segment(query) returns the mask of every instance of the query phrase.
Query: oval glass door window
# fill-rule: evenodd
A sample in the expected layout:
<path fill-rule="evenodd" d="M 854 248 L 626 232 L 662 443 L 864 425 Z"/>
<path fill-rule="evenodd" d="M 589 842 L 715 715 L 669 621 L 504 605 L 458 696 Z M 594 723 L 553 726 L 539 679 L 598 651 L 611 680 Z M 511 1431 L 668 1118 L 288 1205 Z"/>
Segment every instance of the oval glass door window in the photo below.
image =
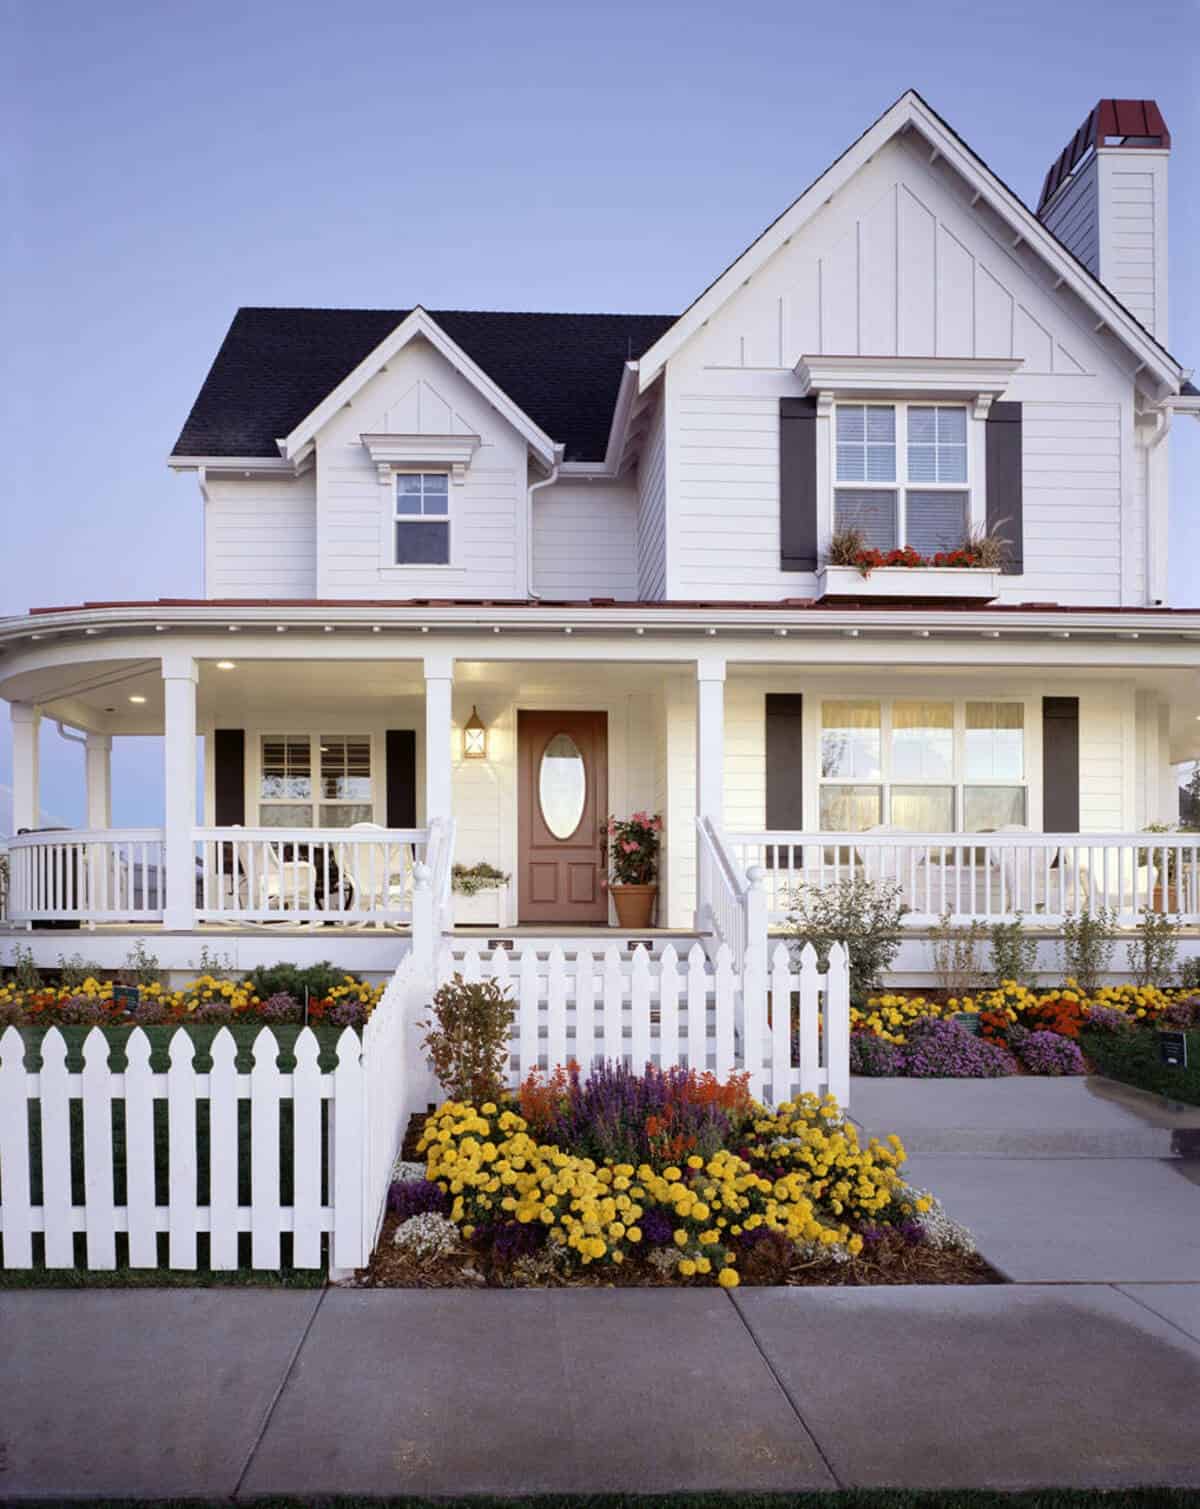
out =
<path fill-rule="evenodd" d="M 565 840 L 576 831 L 583 815 L 586 796 L 586 775 L 583 757 L 574 740 L 567 734 L 559 733 L 549 741 L 542 756 L 539 772 L 539 798 L 543 820 L 547 828 L 556 839 Z"/>

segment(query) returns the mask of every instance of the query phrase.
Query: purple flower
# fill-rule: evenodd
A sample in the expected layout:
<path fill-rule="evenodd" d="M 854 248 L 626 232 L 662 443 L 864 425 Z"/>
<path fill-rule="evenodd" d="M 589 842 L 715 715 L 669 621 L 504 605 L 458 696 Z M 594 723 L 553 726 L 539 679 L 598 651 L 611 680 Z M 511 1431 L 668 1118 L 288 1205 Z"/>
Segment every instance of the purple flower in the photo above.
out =
<path fill-rule="evenodd" d="M 953 1019 L 930 1019 L 919 1021 L 910 1029 L 905 1058 L 905 1073 L 912 1077 L 923 1078 L 958 1077 L 985 1078 L 1002 1077 L 1016 1072 L 1016 1065 L 1011 1054 L 1003 1048 L 973 1035 Z"/>
<path fill-rule="evenodd" d="M 1071 1040 L 1051 1031 L 1036 1031 L 1029 1034 L 1016 1050 L 1023 1065 L 1030 1073 L 1052 1076 L 1065 1075 L 1079 1075 L 1086 1072 L 1083 1059 L 1078 1046 Z"/>
<path fill-rule="evenodd" d="M 427 1180 L 406 1180 L 392 1183 L 389 1189 L 387 1207 L 401 1222 L 419 1214 L 430 1213 L 449 1215 L 451 1205 L 450 1196 L 435 1183 Z"/>
<path fill-rule="evenodd" d="M 328 1020 L 333 1026 L 360 1028 L 366 1024 L 367 1012 L 364 1003 L 355 997 L 344 997 L 329 1011 Z"/>
<path fill-rule="evenodd" d="M 1112 1008 L 1100 1006 L 1089 1006 L 1086 1025 L 1090 1029 L 1113 1034 L 1131 1030 L 1132 1023 L 1124 1013 Z"/>
<path fill-rule="evenodd" d="M 1163 1025 L 1173 1028 L 1181 1028 L 1185 1029 L 1200 1026 L 1200 996 L 1188 996 L 1174 1001 L 1166 1007 L 1161 1019 Z M 1090 1022 L 1094 1017 L 1094 1010 L 1090 1015 Z"/>
<path fill-rule="evenodd" d="M 262 1002 L 257 1013 L 260 1020 L 269 1024 L 294 1024 L 303 1020 L 303 1011 L 295 997 L 285 992 L 277 992 Z"/>
<path fill-rule="evenodd" d="M 511 1262 L 520 1257 L 534 1253 L 543 1245 L 547 1229 L 539 1222 L 522 1223 L 514 1219 L 478 1226 L 471 1240 L 478 1247 L 490 1250 L 494 1258 L 501 1262 Z"/>
<path fill-rule="evenodd" d="M 640 1226 L 644 1243 L 649 1246 L 660 1247 L 670 1244 L 673 1240 L 674 1224 L 669 1213 L 656 1207 L 645 1210 L 640 1221 Z"/>
<path fill-rule="evenodd" d="M 903 1075 L 905 1071 L 905 1056 L 903 1048 L 869 1032 L 855 1032 L 850 1038 L 850 1073 L 870 1077 L 886 1077 Z"/>

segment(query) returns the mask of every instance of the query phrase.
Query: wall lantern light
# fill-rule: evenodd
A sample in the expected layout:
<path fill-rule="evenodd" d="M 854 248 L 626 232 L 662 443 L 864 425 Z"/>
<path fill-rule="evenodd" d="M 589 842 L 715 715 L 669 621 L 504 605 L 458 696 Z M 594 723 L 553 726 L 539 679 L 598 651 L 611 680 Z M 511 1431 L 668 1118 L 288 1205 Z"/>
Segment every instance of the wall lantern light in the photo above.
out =
<path fill-rule="evenodd" d="M 463 759 L 477 759 L 482 760 L 487 758 L 487 733 L 486 726 L 480 718 L 476 707 L 473 705 L 471 716 L 463 727 Z"/>

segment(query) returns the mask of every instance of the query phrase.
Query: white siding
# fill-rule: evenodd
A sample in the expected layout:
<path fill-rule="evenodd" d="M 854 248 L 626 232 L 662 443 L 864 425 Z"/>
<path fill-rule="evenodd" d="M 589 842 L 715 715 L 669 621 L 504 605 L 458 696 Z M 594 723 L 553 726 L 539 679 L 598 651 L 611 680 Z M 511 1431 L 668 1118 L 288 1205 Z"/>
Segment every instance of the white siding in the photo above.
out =
<path fill-rule="evenodd" d="M 1097 159 L 1093 156 L 1058 195 L 1040 218 L 1057 237 L 1095 276 L 1099 276 L 1098 187 Z"/>
<path fill-rule="evenodd" d="M 1088 683 L 1079 686 L 1080 827 L 1082 831 L 1126 831 L 1135 823 L 1135 814 L 1126 798 L 1136 789 L 1134 763 L 1131 754 L 1136 742 L 1134 725 L 1132 692 L 1120 685 L 1098 686 Z"/>
<path fill-rule="evenodd" d="M 1167 341 L 1167 178 L 1166 153 L 1130 148 L 1100 152 L 1100 278 L 1137 319 L 1163 342 Z"/>
<path fill-rule="evenodd" d="M 632 601 L 638 598 L 638 497 L 632 483 L 564 479 L 533 494 L 534 586 L 543 597 L 576 600 L 596 597 Z"/>
<path fill-rule="evenodd" d="M 308 599 L 316 594 L 316 482 L 311 472 L 299 478 L 208 478 L 204 517 L 205 588 L 208 598 L 257 598 Z"/>
<path fill-rule="evenodd" d="M 659 600 L 666 595 L 666 496 L 664 403 L 659 401 L 643 446 L 638 468 L 637 558 L 638 596 L 645 601 Z"/>
<path fill-rule="evenodd" d="M 525 597 L 526 450 L 524 441 L 443 357 L 422 340 L 414 340 L 352 402 L 333 417 L 318 436 L 318 587 L 320 597 L 385 599 L 478 597 L 502 599 Z M 453 562 L 449 567 L 398 567 L 392 564 L 392 491 L 381 484 L 360 437 L 363 433 L 478 434 L 482 439 L 462 485 L 451 483 L 450 496 Z"/>

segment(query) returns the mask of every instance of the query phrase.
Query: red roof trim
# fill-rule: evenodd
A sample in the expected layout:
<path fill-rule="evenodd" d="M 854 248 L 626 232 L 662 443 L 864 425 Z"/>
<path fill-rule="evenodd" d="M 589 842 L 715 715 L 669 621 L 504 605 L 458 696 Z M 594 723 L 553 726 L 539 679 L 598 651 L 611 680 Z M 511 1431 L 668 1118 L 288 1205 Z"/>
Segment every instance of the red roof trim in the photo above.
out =
<path fill-rule="evenodd" d="M 1109 137 L 1134 138 L 1120 143 L 1123 147 L 1171 148 L 1170 133 L 1155 100 L 1133 100 L 1101 99 L 1095 106 L 1047 172 L 1037 206 L 1038 216 L 1091 150 L 1105 145 Z"/>

